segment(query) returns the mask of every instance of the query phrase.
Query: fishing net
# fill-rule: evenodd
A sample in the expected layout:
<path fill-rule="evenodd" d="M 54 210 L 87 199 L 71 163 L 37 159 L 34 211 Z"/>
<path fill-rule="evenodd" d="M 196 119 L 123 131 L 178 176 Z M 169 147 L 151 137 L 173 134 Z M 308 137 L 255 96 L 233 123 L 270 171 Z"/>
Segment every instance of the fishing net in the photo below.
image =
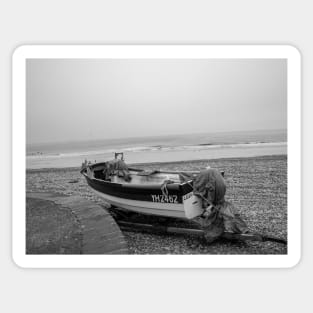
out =
<path fill-rule="evenodd" d="M 248 229 L 246 224 L 240 217 L 232 203 L 228 201 L 225 201 L 226 188 L 226 184 L 222 175 L 218 170 L 211 168 L 200 172 L 193 182 L 193 193 L 202 200 L 202 206 L 205 210 L 202 216 L 195 218 L 195 220 L 205 232 L 205 237 L 207 241 L 211 242 L 215 240 L 223 234 L 223 232 L 242 233 L 247 233 Z"/>

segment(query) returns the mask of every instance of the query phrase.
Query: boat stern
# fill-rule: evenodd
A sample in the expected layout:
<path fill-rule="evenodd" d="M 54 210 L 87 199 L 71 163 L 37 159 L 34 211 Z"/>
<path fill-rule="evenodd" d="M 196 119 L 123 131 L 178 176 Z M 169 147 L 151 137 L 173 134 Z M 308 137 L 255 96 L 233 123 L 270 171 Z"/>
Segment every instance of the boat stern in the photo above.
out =
<path fill-rule="evenodd" d="M 187 219 L 192 219 L 203 214 L 204 210 L 202 207 L 202 199 L 194 195 L 193 192 L 189 192 L 189 193 L 183 196 L 183 203 L 184 207 L 185 215 Z"/>

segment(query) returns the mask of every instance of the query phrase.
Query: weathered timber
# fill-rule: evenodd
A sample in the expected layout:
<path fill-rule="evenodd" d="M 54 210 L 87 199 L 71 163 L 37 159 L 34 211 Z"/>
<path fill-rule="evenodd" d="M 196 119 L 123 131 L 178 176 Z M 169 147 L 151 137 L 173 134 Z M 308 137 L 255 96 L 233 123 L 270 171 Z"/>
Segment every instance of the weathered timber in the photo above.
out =
<path fill-rule="evenodd" d="M 190 228 L 186 228 L 167 226 L 149 224 L 126 222 L 127 221 L 116 220 L 121 230 L 128 231 L 136 231 L 158 233 L 165 233 L 180 234 L 191 235 L 200 237 L 204 237 L 205 231 L 201 229 Z M 228 232 L 224 232 L 221 237 L 222 238 L 228 240 L 251 241 L 271 241 L 280 243 L 287 244 L 286 240 L 272 236 L 258 234 L 256 233 L 251 233 L 239 234 Z"/>

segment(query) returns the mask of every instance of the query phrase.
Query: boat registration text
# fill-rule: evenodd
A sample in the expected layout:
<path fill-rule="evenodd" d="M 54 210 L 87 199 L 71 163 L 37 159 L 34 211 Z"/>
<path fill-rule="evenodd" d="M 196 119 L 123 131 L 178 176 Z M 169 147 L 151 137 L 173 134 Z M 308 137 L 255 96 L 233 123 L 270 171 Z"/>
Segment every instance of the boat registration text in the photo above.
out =
<path fill-rule="evenodd" d="M 178 195 L 167 195 L 169 196 L 163 195 L 151 195 L 152 199 L 153 202 L 170 203 L 178 203 L 177 196 Z"/>

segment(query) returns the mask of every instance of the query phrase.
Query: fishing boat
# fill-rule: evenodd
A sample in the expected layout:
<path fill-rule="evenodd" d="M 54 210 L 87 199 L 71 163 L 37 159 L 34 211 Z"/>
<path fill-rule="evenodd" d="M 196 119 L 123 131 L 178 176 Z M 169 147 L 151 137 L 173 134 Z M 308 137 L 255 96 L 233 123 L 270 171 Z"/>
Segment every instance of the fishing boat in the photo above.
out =
<path fill-rule="evenodd" d="M 105 161 L 104 163 L 85 164 L 82 166 L 81 173 L 85 178 L 94 193 L 113 206 L 139 213 L 187 219 L 192 219 L 203 214 L 202 201 L 193 194 L 192 179 L 188 181 L 181 179 L 181 172 L 169 171 L 162 171 L 158 170 L 147 172 L 142 169 L 128 168 L 129 178 L 126 180 L 118 174 L 112 175 L 108 178 L 104 173 L 107 165 Z M 194 172 L 188 171 L 184 173 L 191 177 L 200 172 Z"/>
<path fill-rule="evenodd" d="M 202 221 L 206 221 L 205 214 L 206 210 L 203 208 L 202 199 L 194 194 L 193 182 L 195 177 L 199 175 L 199 171 L 183 171 L 185 172 L 156 170 L 152 171 L 127 167 L 127 175 L 120 175 L 122 171 L 117 170 L 108 174 L 108 162 L 92 163 L 85 161 L 82 165 L 81 172 L 94 193 L 103 199 L 113 207 L 120 208 L 132 212 L 157 216 L 180 218 L 186 220 L 198 220 L 197 223 L 202 227 L 195 229 L 186 229 L 179 227 L 170 227 L 162 225 L 150 225 L 124 220 L 117 219 L 118 224 L 123 230 L 136 229 L 148 231 L 161 231 L 172 233 L 183 233 L 204 236 L 208 242 L 212 242 L 212 237 L 210 233 L 210 228 L 206 229 L 205 225 Z M 246 230 L 243 232 L 239 230 L 238 225 L 239 219 L 238 215 L 234 215 L 234 219 L 231 223 L 229 218 L 232 213 L 228 210 L 227 227 L 229 228 L 230 224 L 237 225 L 234 232 L 225 230 L 219 236 L 231 240 L 241 240 L 272 241 L 287 244 L 286 240 L 280 238 L 258 234 L 251 233 Z M 123 154 L 119 153 L 115 153 L 115 162 L 119 154 L 121 154 L 121 161 L 124 163 Z M 224 176 L 224 172 L 220 173 Z M 186 177 L 190 177 L 189 181 Z"/>

